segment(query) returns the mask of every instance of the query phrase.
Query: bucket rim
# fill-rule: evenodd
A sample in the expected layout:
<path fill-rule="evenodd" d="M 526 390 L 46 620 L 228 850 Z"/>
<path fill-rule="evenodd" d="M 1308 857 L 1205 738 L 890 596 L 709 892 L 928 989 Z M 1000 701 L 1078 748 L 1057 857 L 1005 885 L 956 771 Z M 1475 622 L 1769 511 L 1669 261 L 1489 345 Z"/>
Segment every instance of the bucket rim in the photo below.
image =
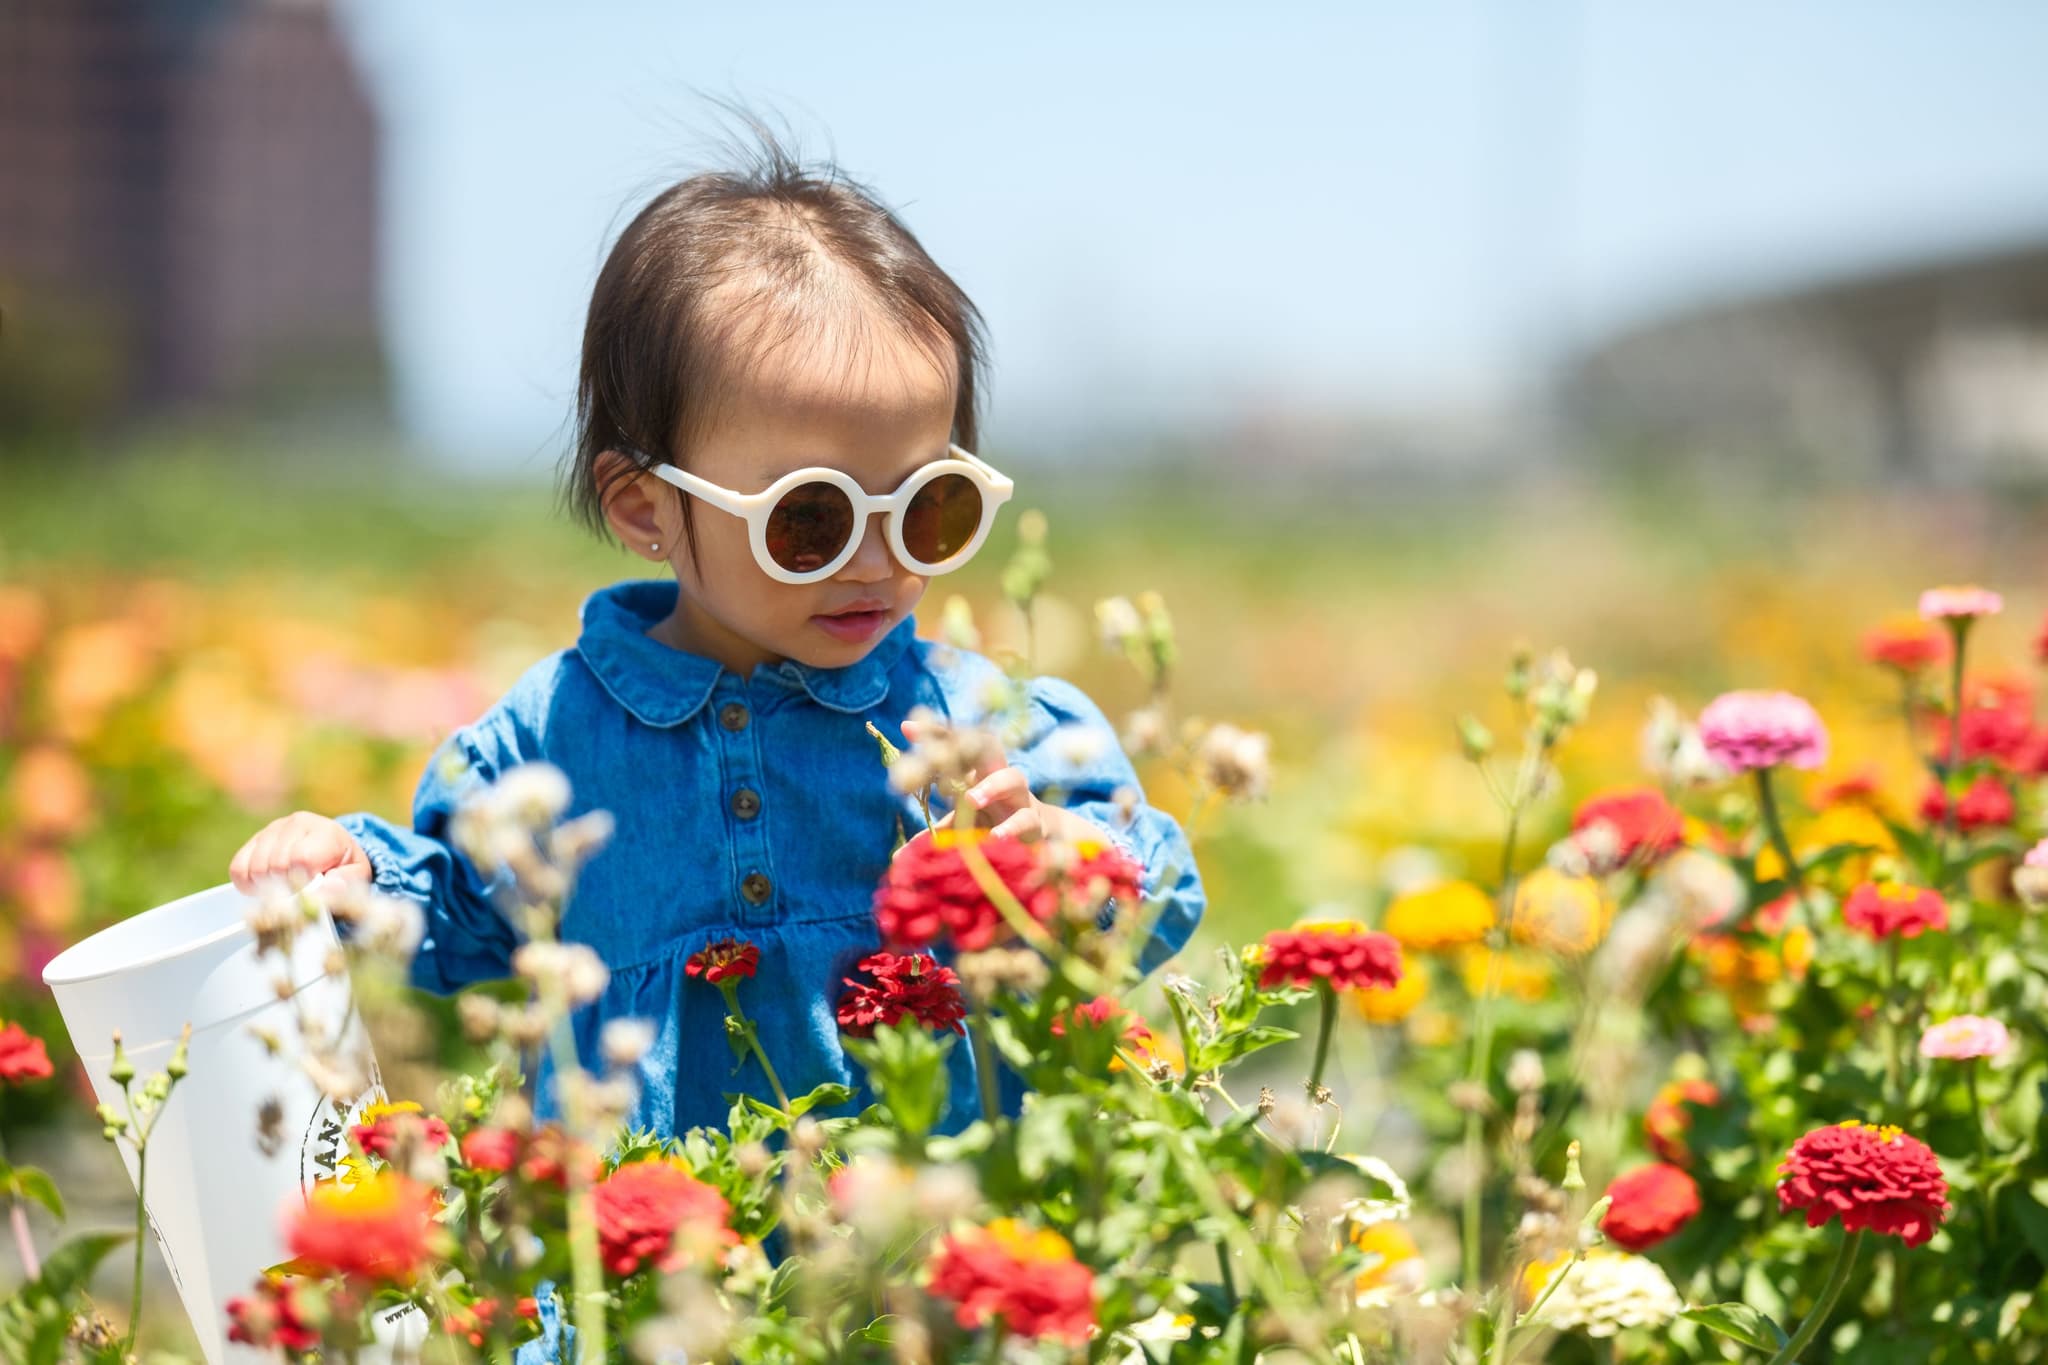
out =
<path fill-rule="evenodd" d="M 215 947 L 238 936 L 254 936 L 245 918 L 237 919 L 201 937 L 100 970 L 65 970 L 66 959 L 84 956 L 83 950 L 102 938 L 116 933 L 148 916 L 174 909 L 191 901 L 231 890 L 245 899 L 251 899 L 228 882 L 199 890 L 115 922 L 60 952 L 45 965 L 41 975 L 44 985 L 51 988 L 79 985 L 159 965 Z M 322 875 L 311 880 L 303 890 L 314 890 L 326 878 Z"/>

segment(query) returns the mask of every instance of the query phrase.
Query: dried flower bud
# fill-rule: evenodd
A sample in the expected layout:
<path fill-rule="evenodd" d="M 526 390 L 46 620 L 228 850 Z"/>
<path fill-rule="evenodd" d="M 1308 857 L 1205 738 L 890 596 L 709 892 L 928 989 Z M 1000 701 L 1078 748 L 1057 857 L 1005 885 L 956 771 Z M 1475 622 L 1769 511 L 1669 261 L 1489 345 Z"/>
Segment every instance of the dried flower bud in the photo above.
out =
<path fill-rule="evenodd" d="M 459 1026 L 464 1036 L 471 1042 L 484 1043 L 495 1037 L 500 1030 L 501 1014 L 499 1003 L 489 996 L 471 992 L 457 996 L 456 1009 Z"/>
<path fill-rule="evenodd" d="M 655 1029 L 652 1021 L 636 1018 L 620 1018 L 609 1021 L 603 1028 L 600 1038 L 600 1051 L 607 1065 L 617 1068 L 632 1067 L 644 1057 L 654 1043 Z"/>
<path fill-rule="evenodd" d="M 1467 760 L 1477 762 L 1491 754 L 1495 746 L 1494 736 L 1476 717 L 1465 715 L 1459 718 L 1457 724 L 1461 750 Z"/>
<path fill-rule="evenodd" d="M 1523 1048 L 1516 1051 L 1510 1058 L 1506 1073 L 1507 1084 L 1511 1090 L 1519 1094 L 1526 1094 L 1540 1091 L 1545 1085 L 1545 1073 L 1541 1055 L 1532 1049 Z"/>
<path fill-rule="evenodd" d="M 1228 799 L 1254 800 L 1264 796 L 1270 778 L 1269 739 L 1262 733 L 1244 731 L 1226 723 L 1219 723 L 1209 729 L 1198 747 L 1195 760 L 1198 778 L 1208 787 Z"/>
<path fill-rule="evenodd" d="M 1453 1107 L 1462 1112 L 1485 1115 L 1493 1111 L 1494 1103 L 1484 1084 L 1468 1080 L 1460 1080 L 1449 1086 L 1448 1097 Z"/>

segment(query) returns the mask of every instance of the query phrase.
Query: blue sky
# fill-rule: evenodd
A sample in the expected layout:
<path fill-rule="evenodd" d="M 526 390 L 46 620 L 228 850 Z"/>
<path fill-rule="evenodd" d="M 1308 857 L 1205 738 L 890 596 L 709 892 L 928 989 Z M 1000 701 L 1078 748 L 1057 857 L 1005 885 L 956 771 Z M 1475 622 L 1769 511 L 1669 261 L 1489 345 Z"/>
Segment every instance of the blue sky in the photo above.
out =
<path fill-rule="evenodd" d="M 1313 4 L 898 4 L 487 3 L 483 0 L 344 0 L 344 19 L 384 122 L 386 168 L 384 305 L 403 421 L 420 441 L 457 459 L 508 469 L 545 468 L 566 431 L 582 311 L 609 236 L 660 186 L 707 163 L 722 117 L 700 94 L 736 97 L 787 119 L 802 144 L 876 187 L 984 310 L 994 340 L 991 447 L 1057 447 L 1115 431 L 1194 426 L 1261 413 L 1428 412 L 1515 392 L 1563 350 L 1616 324 L 1710 294 L 2048 231 L 2047 4 L 1989 0 L 1953 7 L 1845 0 L 1645 5 L 1616 0 Z"/>

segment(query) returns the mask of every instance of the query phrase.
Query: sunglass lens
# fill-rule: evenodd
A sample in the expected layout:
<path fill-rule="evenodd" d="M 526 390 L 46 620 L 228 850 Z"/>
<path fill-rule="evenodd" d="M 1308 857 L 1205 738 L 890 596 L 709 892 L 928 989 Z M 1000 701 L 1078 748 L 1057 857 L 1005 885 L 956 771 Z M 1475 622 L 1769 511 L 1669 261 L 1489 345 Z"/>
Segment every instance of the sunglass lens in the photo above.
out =
<path fill-rule="evenodd" d="M 983 507 L 980 489 L 971 478 L 950 472 L 931 479 L 918 490 L 905 511 L 902 535 L 906 551 L 924 564 L 940 564 L 962 551 L 973 538 L 982 521 Z"/>
<path fill-rule="evenodd" d="M 845 547 L 853 531 L 853 508 L 845 492 L 833 484 L 811 481 L 792 490 L 779 499 L 770 515 L 765 535 L 770 555 L 779 566 L 793 573 L 815 572 L 827 566 Z"/>

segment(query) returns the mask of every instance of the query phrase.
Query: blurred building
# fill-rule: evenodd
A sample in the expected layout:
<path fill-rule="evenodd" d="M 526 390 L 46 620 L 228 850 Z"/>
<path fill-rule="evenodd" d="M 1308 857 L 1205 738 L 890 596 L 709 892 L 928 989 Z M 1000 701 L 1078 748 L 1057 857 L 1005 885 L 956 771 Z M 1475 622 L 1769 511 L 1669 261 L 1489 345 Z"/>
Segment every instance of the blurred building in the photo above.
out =
<path fill-rule="evenodd" d="M 380 418 L 385 408 L 384 366 L 376 321 L 378 125 L 326 3 L 275 0 L 0 0 L 0 428 L 85 425 L 176 412 L 318 409 Z"/>
<path fill-rule="evenodd" d="M 1725 467 L 1793 465 L 1829 476 L 1951 483 L 2048 479 L 2048 237 L 2038 241 L 1907 264 L 1707 304 L 1616 335 L 1574 361 L 1561 385 L 1564 414 L 1590 448 L 1631 461 L 1695 461 Z"/>

